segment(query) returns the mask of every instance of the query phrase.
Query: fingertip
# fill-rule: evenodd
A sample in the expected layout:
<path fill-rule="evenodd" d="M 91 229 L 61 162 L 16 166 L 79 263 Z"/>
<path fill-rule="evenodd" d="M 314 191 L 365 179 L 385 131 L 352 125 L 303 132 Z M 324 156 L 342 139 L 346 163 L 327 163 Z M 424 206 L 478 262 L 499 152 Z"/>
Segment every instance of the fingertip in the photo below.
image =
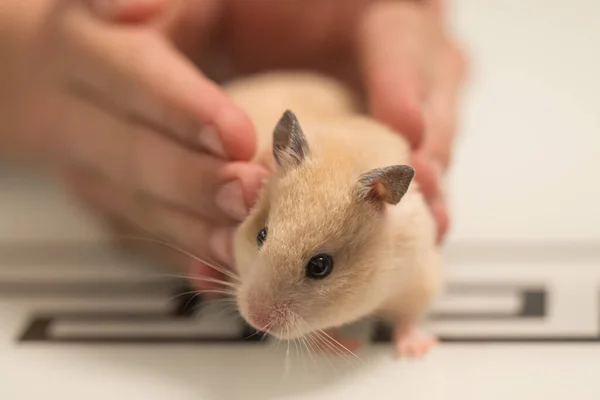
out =
<path fill-rule="evenodd" d="M 440 171 L 439 167 L 435 162 L 429 161 L 422 155 L 416 154 L 411 158 L 411 163 L 416 172 L 415 178 L 419 183 L 420 190 L 425 198 L 431 212 L 436 223 L 437 231 L 437 242 L 441 244 L 446 235 L 449 230 L 450 223 L 448 210 L 445 204 L 444 197 L 441 186 Z"/>
<path fill-rule="evenodd" d="M 439 178 L 436 169 L 432 163 L 427 161 L 424 157 L 418 154 L 414 154 L 411 160 L 411 163 L 416 172 L 415 177 L 416 181 L 418 181 L 420 189 L 429 204 L 437 195 L 439 184 Z"/>
<path fill-rule="evenodd" d="M 257 200 L 260 192 L 268 175 L 268 171 L 260 166 L 255 166 L 250 169 L 250 173 L 244 183 L 244 198 L 249 208 L 253 208 Z"/>
<path fill-rule="evenodd" d="M 215 125 L 219 131 L 220 137 L 223 143 L 225 152 L 230 160 L 235 161 L 248 161 L 253 157 L 256 150 L 256 135 L 253 123 L 247 115 L 239 108 L 233 105 L 227 105 L 221 108 L 215 119 Z"/>
<path fill-rule="evenodd" d="M 246 206 L 250 209 L 254 206 L 265 181 L 268 177 L 270 173 L 266 168 L 257 164 L 240 162 L 242 163 L 232 163 L 224 172 L 223 181 L 228 181 L 234 177 L 236 177 L 241 182 L 243 195 Z"/>
<path fill-rule="evenodd" d="M 448 233 L 450 226 L 450 220 L 448 211 L 445 205 L 441 199 L 438 199 L 431 204 L 431 209 L 437 224 L 437 242 L 442 245 Z"/>
<path fill-rule="evenodd" d="M 202 278 L 208 278 L 220 280 L 226 280 L 224 275 L 214 269 L 203 263 L 199 261 L 194 259 L 190 259 L 188 271 L 192 286 L 199 291 L 203 291 L 219 289 L 222 286 L 217 283 L 201 279 Z"/>

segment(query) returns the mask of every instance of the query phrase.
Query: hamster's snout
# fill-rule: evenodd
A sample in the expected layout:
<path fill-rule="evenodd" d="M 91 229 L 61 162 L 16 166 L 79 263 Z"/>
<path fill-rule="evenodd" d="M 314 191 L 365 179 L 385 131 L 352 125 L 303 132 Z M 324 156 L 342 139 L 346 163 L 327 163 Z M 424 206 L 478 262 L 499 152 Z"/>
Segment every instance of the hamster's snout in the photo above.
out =
<path fill-rule="evenodd" d="M 264 303 L 264 300 L 248 301 L 248 323 L 252 325 L 255 329 L 272 334 L 280 338 L 290 338 L 295 336 L 299 329 L 298 325 L 300 320 L 299 315 L 293 310 L 293 306 L 289 302 L 281 301 L 275 302 L 269 305 Z"/>
<path fill-rule="evenodd" d="M 249 315 L 250 323 L 257 329 L 263 331 L 267 330 L 270 324 L 270 319 L 266 312 L 260 307 L 251 307 L 249 310 Z"/>

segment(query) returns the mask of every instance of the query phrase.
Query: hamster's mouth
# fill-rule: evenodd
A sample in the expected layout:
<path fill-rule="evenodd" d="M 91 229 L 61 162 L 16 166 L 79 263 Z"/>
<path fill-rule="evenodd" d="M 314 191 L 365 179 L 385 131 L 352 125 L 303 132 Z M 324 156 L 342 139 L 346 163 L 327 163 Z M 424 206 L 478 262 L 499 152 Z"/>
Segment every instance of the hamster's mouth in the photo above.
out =
<path fill-rule="evenodd" d="M 309 328 L 307 323 L 300 323 L 301 319 L 292 313 L 284 316 L 276 313 L 268 315 L 253 313 L 243 316 L 246 322 L 253 328 L 260 332 L 262 332 L 282 340 L 290 340 L 299 338 L 311 331 Z"/>
<path fill-rule="evenodd" d="M 269 328 L 262 330 L 262 331 L 278 339 L 285 340 L 292 340 L 297 339 L 305 335 L 307 333 L 303 332 L 297 331 L 293 329 L 289 329 L 285 330 L 281 329 L 272 329 Z"/>
<path fill-rule="evenodd" d="M 306 318 L 299 314 L 297 304 L 287 299 L 266 302 L 263 296 L 242 296 L 243 301 L 238 301 L 238 308 L 242 317 L 246 323 L 256 330 L 282 340 L 295 339 L 302 337 L 311 331 L 311 327 Z"/>

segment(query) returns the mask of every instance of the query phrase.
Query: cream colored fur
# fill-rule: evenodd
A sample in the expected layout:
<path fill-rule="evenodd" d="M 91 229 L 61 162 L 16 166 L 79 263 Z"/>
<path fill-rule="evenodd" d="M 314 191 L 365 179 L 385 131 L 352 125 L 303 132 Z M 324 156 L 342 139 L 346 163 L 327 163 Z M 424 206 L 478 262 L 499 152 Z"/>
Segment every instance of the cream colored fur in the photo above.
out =
<path fill-rule="evenodd" d="M 351 192 L 359 175 L 375 168 L 409 163 L 409 146 L 400 134 L 358 112 L 358 104 L 350 91 L 334 80 L 310 73 L 272 73 L 243 79 L 229 84 L 225 88 L 238 104 L 249 114 L 257 130 L 259 144 L 255 160 L 274 170 L 254 210 L 238 229 L 234 243 L 236 268 L 242 279 L 238 302 L 242 315 L 249 320 L 250 305 L 264 307 L 276 327 L 270 332 L 281 337 L 295 337 L 315 329 L 325 329 L 340 326 L 374 314 L 393 320 L 414 319 L 423 315 L 441 287 L 440 256 L 435 241 L 434 222 L 414 180 L 407 193 L 396 206 L 388 205 L 383 217 L 366 204 L 353 202 Z M 308 142 L 310 156 L 300 167 L 286 173 L 278 173 L 273 160 L 272 141 L 274 127 L 286 109 L 295 112 Z M 303 266 L 312 254 L 328 251 L 337 252 L 333 275 L 323 281 L 307 282 L 302 276 Z M 264 250 L 259 252 L 255 237 L 268 219 L 269 231 Z M 294 330 L 283 332 L 286 325 L 295 324 Z"/>

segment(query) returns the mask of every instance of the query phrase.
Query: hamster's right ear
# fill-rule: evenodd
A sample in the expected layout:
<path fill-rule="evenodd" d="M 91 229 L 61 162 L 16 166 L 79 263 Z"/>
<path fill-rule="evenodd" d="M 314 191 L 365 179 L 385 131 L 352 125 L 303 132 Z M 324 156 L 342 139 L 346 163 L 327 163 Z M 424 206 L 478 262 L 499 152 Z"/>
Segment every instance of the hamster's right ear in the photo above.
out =
<path fill-rule="evenodd" d="M 355 193 L 359 200 L 366 201 L 372 201 L 376 203 L 383 201 L 389 204 L 395 205 L 399 203 L 402 198 L 407 192 L 415 174 L 415 170 L 411 167 L 407 165 L 394 165 L 392 166 L 374 169 L 363 174 L 359 178 L 355 188 Z"/>
<path fill-rule="evenodd" d="M 273 138 L 273 154 L 277 164 L 285 170 L 300 165 L 307 156 L 309 151 L 308 144 L 298 120 L 295 114 L 291 110 L 286 110 L 274 129 Z"/>

